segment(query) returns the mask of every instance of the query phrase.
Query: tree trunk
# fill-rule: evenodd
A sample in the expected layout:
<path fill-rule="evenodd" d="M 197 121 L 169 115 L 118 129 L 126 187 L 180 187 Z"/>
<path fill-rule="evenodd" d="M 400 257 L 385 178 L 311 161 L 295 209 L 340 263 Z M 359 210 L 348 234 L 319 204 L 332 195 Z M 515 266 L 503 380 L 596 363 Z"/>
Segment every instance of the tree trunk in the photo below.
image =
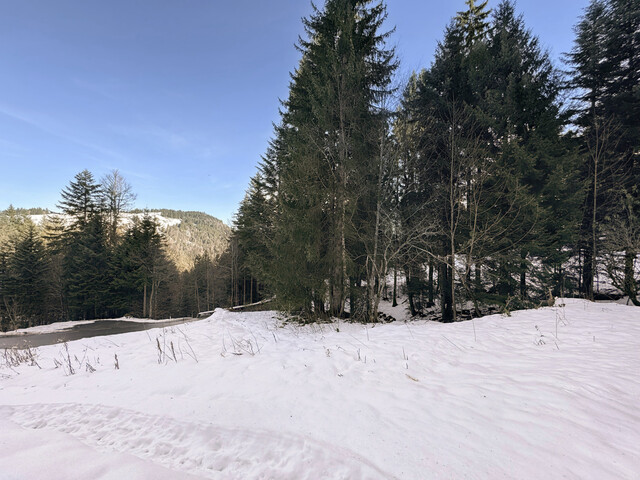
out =
<path fill-rule="evenodd" d="M 583 261 L 582 287 L 584 298 L 593 301 L 594 297 L 594 289 L 593 291 L 594 277 L 593 266 L 594 266 L 592 246 L 591 241 L 588 245 L 584 248 Z"/>
<path fill-rule="evenodd" d="M 433 260 L 431 259 L 429 260 L 428 273 L 428 296 L 429 304 L 433 306 L 434 300 L 434 282 L 433 277 L 434 269 Z"/>
<path fill-rule="evenodd" d="M 195 272 L 194 279 L 194 292 L 196 303 L 196 308 L 198 313 L 202 311 L 200 308 L 200 304 L 199 293 L 197 282 L 197 272 Z"/>
<path fill-rule="evenodd" d="M 157 283 L 156 281 L 152 279 L 151 291 L 149 301 L 149 318 L 153 318 L 156 313 L 155 304 L 156 295 Z"/>
<path fill-rule="evenodd" d="M 636 256 L 636 252 L 632 250 L 627 250 L 625 253 L 625 266 L 624 270 L 625 274 L 624 281 L 624 292 L 629 298 L 634 305 L 640 306 L 640 302 L 637 298 L 637 288 L 635 280 L 635 276 L 634 265 Z"/>
<path fill-rule="evenodd" d="M 442 321 L 446 323 L 452 322 L 454 321 L 453 298 L 451 294 L 452 290 L 452 280 L 449 266 L 445 260 L 440 263 L 439 280 L 441 299 L 441 303 Z"/>
<path fill-rule="evenodd" d="M 527 295 L 526 280 L 527 265 L 526 262 L 526 253 L 523 249 L 521 252 L 520 275 L 520 295 L 522 300 L 525 300 Z"/>
<path fill-rule="evenodd" d="M 397 270 L 394 266 L 394 271 L 393 290 L 393 297 L 392 306 L 395 307 L 398 305 L 397 300 Z"/>
<path fill-rule="evenodd" d="M 147 318 L 147 285 L 146 280 L 143 287 L 143 318 Z"/>

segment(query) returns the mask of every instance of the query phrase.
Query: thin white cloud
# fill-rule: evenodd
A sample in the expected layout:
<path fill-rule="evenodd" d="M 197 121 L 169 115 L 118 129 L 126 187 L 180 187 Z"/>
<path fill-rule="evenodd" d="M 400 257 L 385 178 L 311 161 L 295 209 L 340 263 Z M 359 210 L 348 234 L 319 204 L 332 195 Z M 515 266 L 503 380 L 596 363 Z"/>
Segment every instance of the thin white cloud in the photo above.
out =
<path fill-rule="evenodd" d="M 114 133 L 139 140 L 143 140 L 148 144 L 160 150 L 170 149 L 175 152 L 180 152 L 184 153 L 190 157 L 206 160 L 213 159 L 220 150 L 207 139 L 203 139 L 201 135 L 193 132 L 184 132 L 171 129 L 156 124 L 146 123 L 142 123 L 135 125 L 112 125 L 109 127 Z"/>
<path fill-rule="evenodd" d="M 101 82 L 91 81 L 75 77 L 71 79 L 73 84 L 78 88 L 93 93 L 111 100 L 119 100 L 118 92 L 122 90 L 123 84 L 119 81 L 115 79 L 107 80 Z"/>
<path fill-rule="evenodd" d="M 126 161 L 126 157 L 120 153 L 92 142 L 82 139 L 71 133 L 72 129 L 65 127 L 58 118 L 54 118 L 42 113 L 23 110 L 2 104 L 0 104 L 0 114 L 29 125 L 43 132 L 58 138 L 75 144 L 116 160 L 122 161 Z"/>

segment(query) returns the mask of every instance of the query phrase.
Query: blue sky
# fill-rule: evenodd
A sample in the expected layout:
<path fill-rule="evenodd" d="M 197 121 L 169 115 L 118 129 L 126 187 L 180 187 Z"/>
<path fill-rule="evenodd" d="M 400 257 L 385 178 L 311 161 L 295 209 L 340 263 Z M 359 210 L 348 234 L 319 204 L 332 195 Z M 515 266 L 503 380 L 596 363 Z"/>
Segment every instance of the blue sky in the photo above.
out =
<path fill-rule="evenodd" d="M 117 168 L 133 186 L 139 208 L 164 208 L 205 211 L 226 221 L 230 221 L 272 133 L 272 123 L 278 120 L 279 99 L 287 96 L 290 71 L 294 70 L 300 57 L 293 45 L 302 31 L 301 18 L 312 12 L 308 0 L 235 0 L 231 2 L 214 0 L 55 0 L 0 0 L 0 210 L 10 206 L 55 208 L 61 191 L 80 170 L 89 169 L 97 178 Z M 451 17 L 464 8 L 464 1 L 389 0 L 387 28 L 397 27 L 391 39 L 401 62 L 399 79 L 431 63 L 435 47 Z M 572 47 L 573 26 L 589 0 L 518 0 L 517 9 L 555 59 Z"/>

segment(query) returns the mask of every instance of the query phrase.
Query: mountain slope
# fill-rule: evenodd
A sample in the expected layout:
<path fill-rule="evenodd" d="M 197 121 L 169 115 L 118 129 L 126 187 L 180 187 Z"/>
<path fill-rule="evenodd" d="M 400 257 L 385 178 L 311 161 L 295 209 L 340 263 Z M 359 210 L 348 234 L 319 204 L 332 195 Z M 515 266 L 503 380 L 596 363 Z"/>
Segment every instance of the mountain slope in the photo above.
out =
<path fill-rule="evenodd" d="M 145 211 L 160 225 L 160 229 L 166 239 L 168 254 L 180 272 L 192 268 L 196 256 L 206 254 L 215 259 L 226 250 L 232 230 L 220 220 L 203 212 L 185 211 L 166 209 Z M 31 209 L 13 209 L 0 212 L 0 247 L 15 237 L 22 225 L 30 220 L 37 226 L 42 226 L 48 215 L 62 216 L 44 209 L 35 208 Z M 132 210 L 131 212 L 123 214 L 121 224 L 124 229 L 133 222 L 136 217 L 141 218 L 145 210 Z M 61 223 L 66 223 L 63 217 Z"/>

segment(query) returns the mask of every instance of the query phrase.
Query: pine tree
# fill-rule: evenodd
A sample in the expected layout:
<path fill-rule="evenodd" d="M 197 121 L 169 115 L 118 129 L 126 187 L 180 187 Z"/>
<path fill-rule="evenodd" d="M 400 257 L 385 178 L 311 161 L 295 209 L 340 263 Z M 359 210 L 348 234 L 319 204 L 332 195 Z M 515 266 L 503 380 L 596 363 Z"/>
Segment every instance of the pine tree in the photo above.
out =
<path fill-rule="evenodd" d="M 431 179 L 433 194 L 430 200 L 430 207 L 436 212 L 433 221 L 436 232 L 431 253 L 437 264 L 441 308 L 443 321 L 447 322 L 456 320 L 456 278 L 464 283 L 468 276 L 457 270 L 456 258 L 462 255 L 473 256 L 474 242 L 467 227 L 466 216 L 470 206 L 468 202 L 471 198 L 469 186 L 479 183 L 471 178 L 479 170 L 487 174 L 487 168 L 480 167 L 480 162 L 488 156 L 482 152 L 481 132 L 472 108 L 478 93 L 474 91 L 471 74 L 475 69 L 474 61 L 478 58 L 479 49 L 483 48 L 487 31 L 476 31 L 473 36 L 476 44 L 469 44 L 465 32 L 469 25 L 463 25 L 460 16 L 447 27 L 443 41 L 439 43 L 434 63 L 430 69 L 422 72 L 419 79 L 416 98 L 410 105 L 412 118 L 420 125 L 423 133 L 419 146 L 422 162 L 423 176 Z"/>
<path fill-rule="evenodd" d="M 463 33 L 464 42 L 467 52 L 471 50 L 473 46 L 483 39 L 489 29 L 489 23 L 487 20 L 491 12 L 487 7 L 488 0 L 476 5 L 475 0 L 466 0 L 467 10 L 459 12 L 456 18 L 456 23 L 460 26 Z"/>
<path fill-rule="evenodd" d="M 71 224 L 65 226 L 61 234 L 56 236 L 52 247 L 63 256 L 62 273 L 65 285 L 65 294 L 69 314 L 72 319 L 85 319 L 108 315 L 107 299 L 109 280 L 107 276 L 108 259 L 110 254 L 108 242 L 108 232 L 104 217 L 101 186 L 94 181 L 93 176 L 87 169 L 76 175 L 74 180 L 61 193 L 62 200 L 57 204 L 64 214 L 72 218 Z"/>
<path fill-rule="evenodd" d="M 434 275 L 434 259 L 430 253 L 436 250 L 430 227 L 438 223 L 433 216 L 434 209 L 428 207 L 435 198 L 437 189 L 430 172 L 424 166 L 423 153 L 431 131 L 416 118 L 423 118 L 416 110 L 420 110 L 419 93 L 420 82 L 418 74 L 413 72 L 405 88 L 399 110 L 394 120 L 393 131 L 396 153 L 398 159 L 396 180 L 397 184 L 394 201 L 398 213 L 397 242 L 399 257 L 395 266 L 404 272 L 406 280 L 406 289 L 410 314 L 414 316 L 423 313 L 423 307 L 433 304 L 435 292 Z M 397 292 L 397 274 L 394 274 L 394 296 Z M 429 271 L 428 280 L 424 270 L 427 263 Z"/>
<path fill-rule="evenodd" d="M 447 28 L 431 68 L 422 72 L 413 86 L 408 86 L 398 127 L 411 125 L 410 149 L 405 149 L 407 186 L 418 183 L 419 187 L 406 188 L 404 210 L 409 213 L 425 202 L 435 214 L 431 221 L 434 232 L 422 247 L 437 265 L 442 317 L 445 322 L 457 319 L 456 299 L 471 300 L 478 315 L 481 299 L 506 301 L 518 293 L 523 300 L 527 298 L 527 275 L 531 270 L 530 255 L 545 255 L 561 263 L 558 253 L 569 238 L 553 218 L 564 212 L 561 218 L 571 220 L 576 208 L 563 211 L 554 200 L 573 201 L 559 195 L 575 195 L 572 190 L 561 185 L 571 177 L 570 151 L 559 135 L 563 125 L 558 98 L 559 86 L 558 77 L 547 55 L 516 13 L 513 2 L 504 1 L 495 9 L 491 24 L 485 21 L 489 13 L 486 6 L 468 2 L 469 10 L 458 15 Z M 417 273 L 415 282 L 408 274 L 409 291 L 418 292 L 425 271 L 419 264 L 413 267 Z M 537 248 L 534 241 L 543 232 L 554 237 L 544 248 Z M 561 176 L 553 191 L 542 186 L 557 175 Z M 492 284 L 487 293 L 486 280 Z"/>
<path fill-rule="evenodd" d="M 600 253 L 608 253 L 602 251 L 601 239 L 606 238 L 611 228 L 609 218 L 634 218 L 621 209 L 627 202 L 619 199 L 638 198 L 633 192 L 638 180 L 637 160 L 639 99 L 637 94 L 638 76 L 638 2 L 625 2 L 592 0 L 576 28 L 575 46 L 566 59 L 572 68 L 569 86 L 574 90 L 578 106 L 574 111 L 583 162 L 582 175 L 587 187 L 580 245 L 583 260 L 582 293 L 589 299 L 594 299 L 594 276 L 598 272 Z M 632 264 L 636 254 L 633 248 L 627 251 L 626 265 Z M 632 268 L 626 268 L 629 279 L 624 283 L 632 284 Z"/>
<path fill-rule="evenodd" d="M 111 262 L 111 269 L 114 273 L 111 283 L 111 288 L 117 301 L 116 307 L 120 309 L 130 309 L 127 313 L 135 312 L 145 318 L 157 318 L 161 306 L 161 288 L 171 269 L 166 255 L 163 236 L 159 233 L 157 224 L 149 215 L 144 215 L 141 220 L 137 221 L 127 231 L 118 246 Z"/>
<path fill-rule="evenodd" d="M 0 248 L 0 331 L 6 331 L 13 328 L 11 314 L 9 307 L 10 303 L 10 298 L 9 293 L 7 290 L 7 282 L 9 273 L 8 262 L 9 253 L 6 248 Z"/>
<path fill-rule="evenodd" d="M 73 224 L 72 228 L 81 228 L 87 224 L 91 216 L 99 212 L 101 207 L 101 189 L 100 185 L 96 183 L 92 174 L 88 170 L 84 170 L 75 176 L 75 180 L 70 183 L 61 193 L 62 200 L 59 202 L 58 206 L 64 214 L 73 217 Z"/>
<path fill-rule="evenodd" d="M 639 252 L 638 242 L 633 240 L 639 231 L 638 218 L 640 218 L 640 158 L 640 1 L 609 0 L 609 20 L 607 24 L 607 44 L 608 56 L 612 65 L 612 79 L 608 85 L 606 108 L 618 127 L 615 149 L 620 165 L 620 173 L 617 177 L 618 190 L 612 213 L 608 217 L 612 219 L 605 228 L 607 237 L 612 237 L 612 241 L 607 242 L 611 248 L 615 243 L 624 253 L 624 279 L 621 283 L 621 289 L 636 305 L 640 305 L 636 297 L 635 263 Z M 608 269 L 611 274 L 615 268 L 609 261 Z"/>
<path fill-rule="evenodd" d="M 102 216 L 94 214 L 88 218 L 87 223 L 82 225 L 81 229 L 71 232 L 67 234 L 65 254 L 63 268 L 69 311 L 72 319 L 93 319 L 108 316 L 108 295 L 110 282 L 108 265 L 110 253 L 107 240 L 107 227 Z"/>
<path fill-rule="evenodd" d="M 332 316 L 344 315 L 347 297 L 354 284 L 360 283 L 363 277 L 367 246 L 363 244 L 363 232 L 375 223 L 374 191 L 379 177 L 381 134 L 386 117 L 376 106 L 387 92 L 392 72 L 396 67 L 392 51 L 383 48 L 387 35 L 378 32 L 386 16 L 384 4 L 367 1 L 328 0 L 322 11 L 318 9 L 307 19 L 303 20 L 307 38 L 299 41 L 302 60 L 292 79 L 289 98 L 283 103 L 282 124 L 277 128 L 272 151 L 277 178 L 277 192 L 269 193 L 254 181 L 242 209 L 238 224 L 239 231 L 265 225 L 272 236 L 264 245 L 268 248 L 268 283 L 283 308 L 309 314 L 324 314 L 326 299 Z M 273 213 L 260 220 L 247 218 L 263 201 L 274 202 Z M 375 246 L 368 251 L 374 256 Z"/>
<path fill-rule="evenodd" d="M 335 316 L 343 315 L 349 284 L 349 270 L 354 267 L 348 250 L 358 226 L 351 223 L 350 218 L 358 219 L 356 195 L 361 185 L 372 185 L 362 181 L 377 176 L 377 169 L 371 160 L 375 158 L 381 129 L 375 106 L 386 92 L 390 77 L 396 67 L 393 50 L 385 49 L 384 43 L 389 33 L 378 33 L 386 17 L 385 7 L 381 2 L 370 6 L 368 1 L 328 0 L 322 12 L 316 10 L 312 16 L 304 22 L 308 40 L 301 40 L 300 47 L 303 52 L 301 67 L 295 76 L 284 120 L 296 128 L 296 148 L 293 168 L 303 167 L 300 172 L 315 184 L 317 193 L 308 196 L 309 201 L 318 206 L 317 215 L 329 238 L 326 247 L 320 247 L 323 263 L 328 270 L 329 300 L 330 313 Z"/>
<path fill-rule="evenodd" d="M 22 326 L 31 326 L 40 324 L 44 320 L 46 313 L 45 309 L 47 293 L 46 275 L 48 263 L 43 240 L 38 236 L 34 224 L 29 224 L 26 230 L 16 243 L 12 253 L 8 259 L 3 288 L 3 295 L 10 300 L 14 314 L 14 321 L 18 321 Z"/>
<path fill-rule="evenodd" d="M 576 214 L 575 203 L 570 199 L 578 192 L 565 188 L 561 191 L 551 187 L 577 183 L 571 177 L 571 167 L 564 164 L 571 158 L 560 135 L 563 124 L 559 103 L 560 79 L 546 52 L 541 49 L 538 39 L 526 28 L 523 17 L 516 15 L 514 1 L 502 1 L 494 12 L 492 27 L 487 40 L 487 54 L 491 61 L 487 61 L 477 75 L 482 97 L 477 108 L 481 113 L 481 120 L 489 132 L 492 149 L 501 170 L 516 178 L 523 189 L 518 201 L 519 219 L 515 224 L 511 215 L 506 216 L 509 228 L 505 235 L 516 248 L 507 248 L 502 254 L 505 261 L 515 267 L 515 271 L 504 270 L 507 275 L 519 274 L 518 294 L 523 301 L 528 297 L 527 274 L 531 269 L 530 254 L 554 259 L 553 268 L 558 270 L 563 259 L 556 255 L 571 239 L 563 225 L 572 225 Z M 559 209 L 555 201 L 560 198 L 567 203 Z M 546 244 L 542 246 L 541 238 L 546 239 Z M 509 290 L 510 296 L 517 293 Z M 567 205 L 575 205 L 571 210 Z"/>

